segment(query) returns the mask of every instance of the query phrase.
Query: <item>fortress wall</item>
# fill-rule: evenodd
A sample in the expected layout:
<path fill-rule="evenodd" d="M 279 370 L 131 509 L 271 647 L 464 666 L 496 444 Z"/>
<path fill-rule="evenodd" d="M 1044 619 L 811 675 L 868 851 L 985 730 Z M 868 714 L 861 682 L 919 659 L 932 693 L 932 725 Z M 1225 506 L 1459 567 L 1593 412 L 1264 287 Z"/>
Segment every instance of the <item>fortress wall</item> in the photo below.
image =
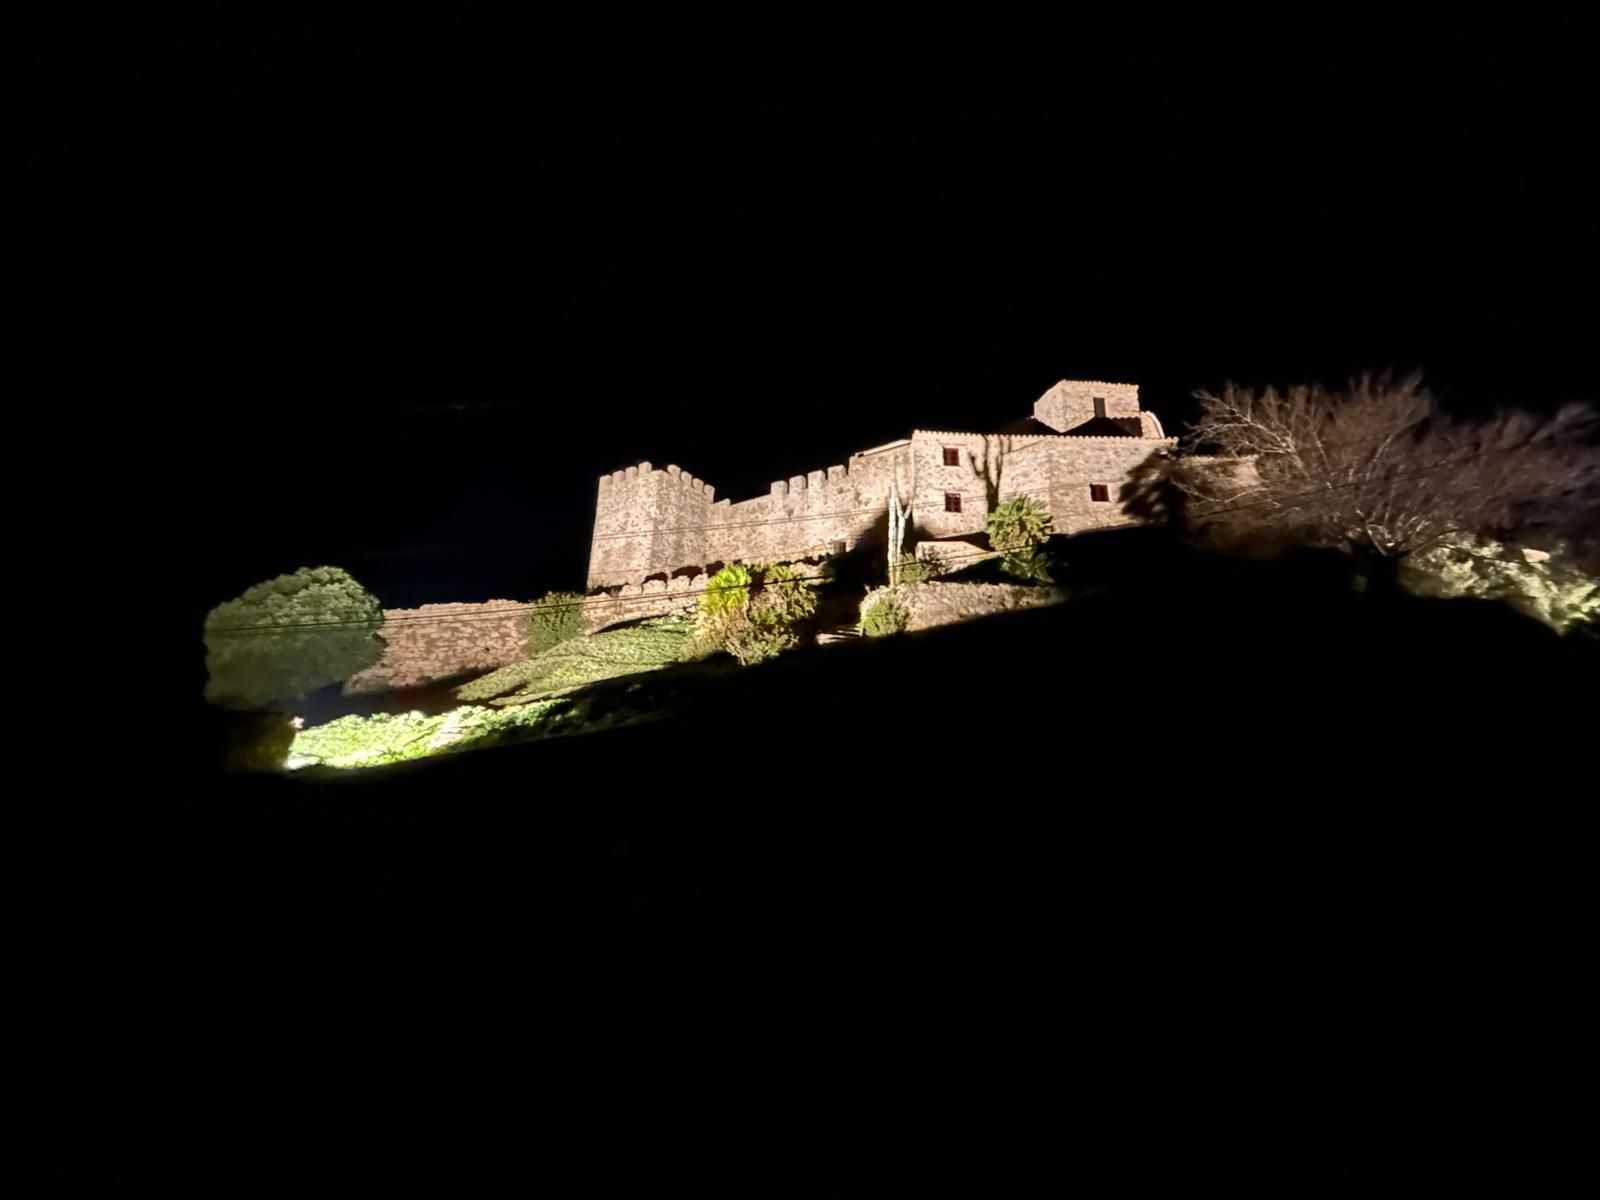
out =
<path fill-rule="evenodd" d="M 706 561 L 705 529 L 710 523 L 715 489 L 673 464 L 659 471 L 648 462 L 600 477 L 587 580 L 590 588 L 640 580 L 648 575 Z"/>
<path fill-rule="evenodd" d="M 612 587 L 587 598 L 588 631 L 593 632 L 621 623 L 650 617 L 690 615 L 698 604 L 699 596 L 708 587 L 708 577 L 702 572 L 694 575 L 685 574 L 674 576 L 665 581 L 657 579 Z"/>
<path fill-rule="evenodd" d="M 983 531 L 987 522 L 989 479 L 995 472 L 1009 469 L 1009 445 L 1024 439 L 962 432 L 916 430 L 912 436 L 911 463 L 914 471 L 913 522 L 918 534 L 925 537 L 951 537 Z M 961 513 L 946 512 L 946 495 L 951 492 L 961 495 Z M 961 453 L 959 466 L 944 465 L 944 449 L 953 447 Z"/>
<path fill-rule="evenodd" d="M 380 662 L 346 681 L 343 691 L 348 695 L 378 692 L 420 685 L 473 672 L 486 672 L 520 659 L 523 651 L 525 604 L 510 600 L 494 600 L 478 604 L 431 604 L 412 609 L 384 609 L 385 623 L 380 632 L 387 646 Z"/>
<path fill-rule="evenodd" d="M 1050 453 L 1050 506 L 1057 533 L 1072 533 L 1100 527 L 1125 524 L 1129 519 L 1120 505 L 1120 492 L 1131 470 L 1152 454 L 1175 445 L 1175 439 L 1108 438 L 1052 439 Z M 1090 484 L 1103 484 L 1108 488 L 1109 502 L 1096 502 L 1091 499 Z"/>
<path fill-rule="evenodd" d="M 706 543 L 709 561 L 784 561 L 828 553 L 833 543 L 842 541 L 849 550 L 872 528 L 886 506 L 890 482 L 897 463 L 909 490 L 909 446 L 875 454 L 854 456 L 849 462 L 772 482 L 766 495 L 714 509 L 713 522 L 722 528 L 713 528 Z"/>

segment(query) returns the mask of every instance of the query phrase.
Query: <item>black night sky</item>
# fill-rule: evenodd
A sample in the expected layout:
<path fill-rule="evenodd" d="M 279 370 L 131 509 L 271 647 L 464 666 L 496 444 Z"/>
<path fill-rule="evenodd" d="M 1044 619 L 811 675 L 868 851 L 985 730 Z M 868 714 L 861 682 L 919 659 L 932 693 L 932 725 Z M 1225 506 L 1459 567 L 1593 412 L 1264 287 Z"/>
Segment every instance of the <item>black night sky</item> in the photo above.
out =
<path fill-rule="evenodd" d="M 85 399 L 158 469 L 134 474 L 182 516 L 217 575 L 198 588 L 196 603 L 314 559 L 347 566 L 390 603 L 528 595 L 581 582 L 595 475 L 641 459 L 679 462 L 735 498 L 922 425 L 984 428 L 1023 413 L 1059 377 L 1136 379 L 1170 426 L 1181 423 L 1193 388 L 1237 381 L 1339 380 L 1360 368 L 1419 367 L 1453 404 L 1546 403 L 1600 391 L 1588 342 L 1600 247 L 1593 193 L 1595 17 L 1578 4 L 1480 16 L 1455 7 L 1241 5 L 1189 13 L 1074 6 L 1047 20 L 939 5 L 860 6 L 851 14 L 660 11 L 620 17 L 461 5 L 193 7 L 76 17 L 36 5 L 23 59 L 32 210 L 52 275 L 41 309 L 60 328 L 97 332 L 62 351 L 70 374 L 89 372 Z"/>

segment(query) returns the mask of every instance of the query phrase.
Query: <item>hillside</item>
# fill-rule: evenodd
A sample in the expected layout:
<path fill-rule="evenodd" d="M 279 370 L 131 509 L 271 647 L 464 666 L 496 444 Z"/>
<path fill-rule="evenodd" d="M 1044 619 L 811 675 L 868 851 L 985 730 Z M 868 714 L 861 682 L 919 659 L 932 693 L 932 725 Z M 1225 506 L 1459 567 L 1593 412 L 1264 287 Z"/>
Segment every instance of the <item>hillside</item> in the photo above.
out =
<path fill-rule="evenodd" d="M 1321 1176 L 1424 1188 L 1513 1168 L 1557 1184 L 1576 1170 L 1571 1082 L 1597 1063 L 1583 1019 L 1595 999 L 1582 962 L 1589 910 L 1584 751 L 1594 648 L 1484 603 L 1366 599 L 1326 564 L 1230 564 L 1171 556 L 1081 567 L 1082 594 L 1070 604 L 887 640 L 802 651 L 754 669 L 663 673 L 607 683 L 670 715 L 610 730 L 318 780 L 242 778 L 128 807 L 93 861 L 98 932 L 75 994 L 102 995 L 121 977 L 111 1020 L 125 1067 L 98 1095 L 92 1126 L 108 1141 L 166 1138 L 194 1171 L 359 1188 L 563 1181 L 576 1194 L 869 1195 L 904 1190 L 1012 1193 L 1042 1176 L 1085 1187 L 1223 1195 L 1314 1161 Z M 1464 1161 L 1410 1134 L 1418 1113 L 1439 1112 L 1466 1136 L 1493 1125 L 1497 1159 Z M 98 1041 L 86 1035 L 72 1061 L 92 1064 Z M 72 1105 L 65 1072 L 50 1094 Z"/>

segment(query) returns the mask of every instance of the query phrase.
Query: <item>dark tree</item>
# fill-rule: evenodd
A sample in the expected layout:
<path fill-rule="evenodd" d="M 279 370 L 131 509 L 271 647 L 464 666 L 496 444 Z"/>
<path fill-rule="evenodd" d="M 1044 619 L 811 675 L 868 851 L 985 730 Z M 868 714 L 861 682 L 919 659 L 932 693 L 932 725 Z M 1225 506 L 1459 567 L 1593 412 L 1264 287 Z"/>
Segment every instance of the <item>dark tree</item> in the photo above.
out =
<path fill-rule="evenodd" d="M 1600 500 L 1600 456 L 1594 443 L 1595 412 L 1572 404 L 1547 417 L 1506 409 L 1476 423 L 1446 416 L 1415 375 L 1398 380 L 1382 375 L 1361 377 L 1341 391 L 1315 385 L 1257 391 L 1229 385 L 1218 395 L 1200 392 L 1201 414 L 1182 444 L 1189 455 L 1213 454 L 1213 460 L 1195 457 L 1167 477 L 1186 493 L 1188 519 L 1224 538 L 1284 537 L 1314 545 L 1341 547 L 1363 556 L 1397 560 L 1454 536 L 1522 530 L 1566 531 L 1578 525 Z"/>

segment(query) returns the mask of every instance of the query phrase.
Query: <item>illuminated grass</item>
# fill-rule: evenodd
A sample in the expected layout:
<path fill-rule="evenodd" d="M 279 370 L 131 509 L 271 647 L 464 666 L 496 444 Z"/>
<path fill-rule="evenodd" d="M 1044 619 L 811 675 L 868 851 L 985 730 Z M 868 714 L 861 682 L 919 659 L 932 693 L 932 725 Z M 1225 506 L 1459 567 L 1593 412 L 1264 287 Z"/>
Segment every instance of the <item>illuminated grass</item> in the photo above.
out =
<path fill-rule="evenodd" d="M 417 712 L 398 714 L 353 715 L 297 732 L 286 763 L 291 770 L 315 765 L 345 769 L 378 766 L 519 740 L 547 732 L 552 725 L 572 714 L 577 706 L 563 699 L 503 709 L 466 705 L 442 714 L 428 715 Z"/>
<path fill-rule="evenodd" d="M 455 694 L 465 702 L 500 706 L 521 704 L 549 694 L 611 678 L 652 670 L 680 661 L 693 633 L 691 624 L 684 621 L 658 621 L 569 640 L 528 659 L 510 665 L 460 687 Z"/>

